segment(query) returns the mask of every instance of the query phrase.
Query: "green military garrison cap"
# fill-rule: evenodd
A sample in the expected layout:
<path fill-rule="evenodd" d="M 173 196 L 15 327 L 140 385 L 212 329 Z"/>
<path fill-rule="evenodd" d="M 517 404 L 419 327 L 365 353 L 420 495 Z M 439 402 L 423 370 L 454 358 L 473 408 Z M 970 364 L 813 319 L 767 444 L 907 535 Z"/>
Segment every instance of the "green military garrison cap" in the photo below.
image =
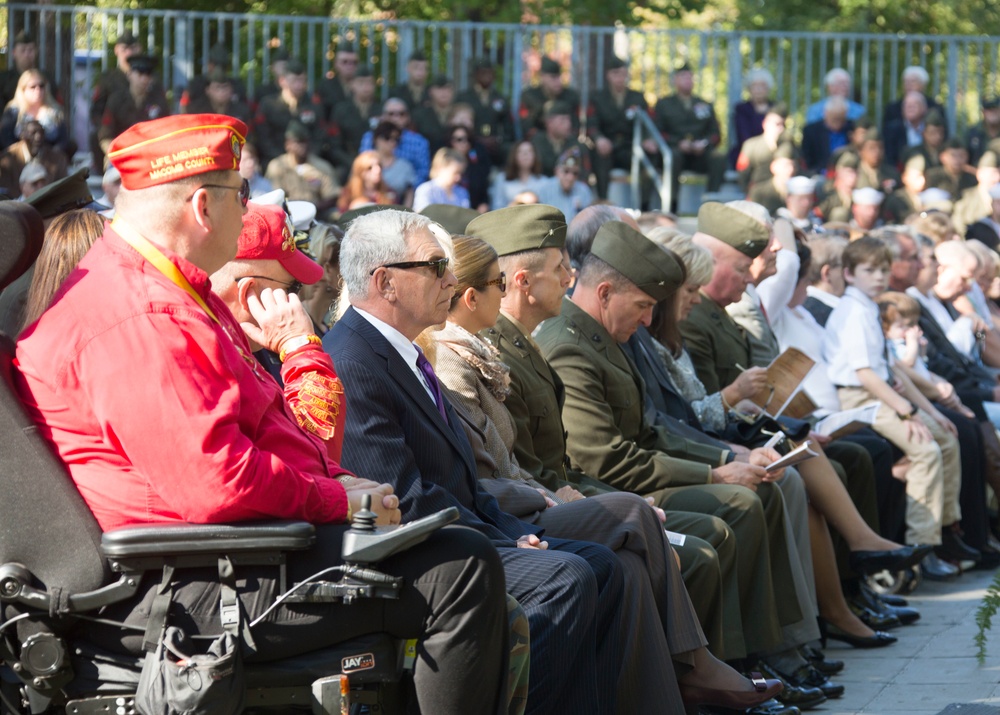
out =
<path fill-rule="evenodd" d="M 540 70 L 542 74 L 558 75 L 561 74 L 561 68 L 558 62 L 550 57 L 546 56 L 542 59 Z"/>
<path fill-rule="evenodd" d="M 87 183 L 89 169 L 83 168 L 64 178 L 55 181 L 31 195 L 26 202 L 35 208 L 44 219 L 49 219 L 79 208 L 86 207 L 94 201 Z"/>
<path fill-rule="evenodd" d="M 596 234 L 592 247 L 592 255 L 602 260 L 627 278 L 641 290 L 657 301 L 665 299 L 680 285 L 685 272 L 674 254 L 664 249 L 624 222 L 611 221 L 602 225 Z"/>
<path fill-rule="evenodd" d="M 698 232 L 706 234 L 724 242 L 751 258 L 756 258 L 767 246 L 770 240 L 770 233 L 768 227 L 752 217 L 734 208 L 718 202 L 707 202 L 701 205 L 698 215 Z"/>
<path fill-rule="evenodd" d="M 542 204 L 530 204 L 503 208 L 480 215 L 468 223 L 464 233 L 485 240 L 502 256 L 528 251 L 550 248 L 562 249 L 565 244 L 567 225 L 564 214 L 554 207 Z"/>
<path fill-rule="evenodd" d="M 419 213 L 444 227 L 451 235 L 463 235 L 470 221 L 480 215 L 476 210 L 447 204 L 430 204 L 423 209 Z"/>
<path fill-rule="evenodd" d="M 797 157 L 797 153 L 794 145 L 790 142 L 781 142 L 777 147 L 773 155 L 772 159 L 784 159 L 795 160 Z"/>
<path fill-rule="evenodd" d="M 835 166 L 836 169 L 843 168 L 848 168 L 857 170 L 859 168 L 860 160 L 858 154 L 854 151 L 850 149 L 844 149 L 836 159 Z"/>
<path fill-rule="evenodd" d="M 914 171 L 923 173 L 926 169 L 926 158 L 921 154 L 915 154 L 906 160 L 904 167 L 904 172 Z"/>
<path fill-rule="evenodd" d="M 994 151 L 988 150 L 982 156 L 977 164 L 977 168 L 1000 168 L 1000 158 Z"/>

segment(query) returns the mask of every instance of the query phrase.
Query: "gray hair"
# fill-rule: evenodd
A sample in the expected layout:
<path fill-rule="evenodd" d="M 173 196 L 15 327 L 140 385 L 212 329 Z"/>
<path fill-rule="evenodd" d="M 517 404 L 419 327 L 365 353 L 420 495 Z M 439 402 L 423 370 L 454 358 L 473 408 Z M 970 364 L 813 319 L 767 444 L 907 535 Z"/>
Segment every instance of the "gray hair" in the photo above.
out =
<path fill-rule="evenodd" d="M 385 209 L 362 216 L 351 222 L 342 241 L 340 259 L 341 275 L 345 286 L 351 297 L 364 299 L 368 297 L 371 275 L 374 270 L 389 263 L 405 261 L 408 251 L 407 240 L 412 233 L 428 227 L 431 220 L 416 213 Z"/>
<path fill-rule="evenodd" d="M 670 236 L 660 240 L 652 235 L 663 229 L 658 228 L 651 232 L 649 238 L 656 241 L 660 245 L 675 254 L 684 264 L 687 276 L 687 283 L 701 286 L 710 283 L 714 270 L 714 258 L 708 249 L 693 242 L 692 237 L 686 234 L 676 232 Z M 664 234 L 671 229 L 665 229 Z"/>
<path fill-rule="evenodd" d="M 930 77 L 927 70 L 920 66 L 913 65 L 905 68 L 902 74 L 903 81 L 910 79 L 918 79 L 925 87 L 929 82 Z"/>
<path fill-rule="evenodd" d="M 944 266 L 958 266 L 964 261 L 971 259 L 976 261 L 977 267 L 981 267 L 981 261 L 974 251 L 967 247 L 963 241 L 944 241 L 936 245 L 934 249 L 935 256 L 940 264 Z"/>
<path fill-rule="evenodd" d="M 1000 256 L 993 250 L 977 239 L 966 240 L 965 244 L 968 249 L 977 255 L 981 266 L 990 269 L 991 274 L 995 275 L 997 270 L 998 265 L 1000 265 Z"/>
<path fill-rule="evenodd" d="M 826 101 L 824 107 L 824 115 L 836 113 L 847 115 L 849 107 L 847 100 L 839 96 L 831 96 Z"/>
<path fill-rule="evenodd" d="M 622 221 L 624 216 L 629 215 L 622 209 L 609 204 L 595 204 L 585 208 L 572 219 L 567 227 L 566 248 L 572 265 L 577 268 L 582 267 L 584 259 L 589 255 L 594 240 L 599 229 L 606 223 L 613 221 Z"/>
<path fill-rule="evenodd" d="M 850 86 L 852 83 L 852 78 L 849 72 L 842 68 L 837 67 L 830 70 L 824 77 L 824 86 L 829 87 L 829 85 L 839 80 L 846 80 Z"/>
<path fill-rule="evenodd" d="M 811 259 L 808 273 L 806 277 L 809 285 L 814 285 L 819 282 L 822 276 L 822 268 L 826 266 L 836 266 L 840 265 L 843 252 L 849 241 L 843 237 L 831 234 L 815 234 L 808 240 L 808 246 L 811 252 Z"/>
<path fill-rule="evenodd" d="M 747 73 L 744 79 L 744 85 L 747 86 L 756 82 L 763 82 L 768 85 L 769 90 L 773 90 L 775 85 L 775 81 L 771 72 L 763 68 L 756 68 L 747 72 Z"/>

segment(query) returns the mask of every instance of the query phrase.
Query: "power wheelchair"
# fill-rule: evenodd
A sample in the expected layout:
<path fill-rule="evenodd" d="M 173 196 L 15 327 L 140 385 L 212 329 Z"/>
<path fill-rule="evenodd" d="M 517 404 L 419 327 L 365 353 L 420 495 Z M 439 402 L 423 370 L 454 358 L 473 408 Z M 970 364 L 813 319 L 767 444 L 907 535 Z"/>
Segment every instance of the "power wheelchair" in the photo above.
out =
<path fill-rule="evenodd" d="M 242 566 L 267 566 L 277 570 L 280 593 L 285 593 L 285 554 L 309 548 L 315 539 L 313 526 L 300 522 L 224 525 L 157 525 L 102 532 L 64 468 L 24 412 L 11 385 L 13 341 L 0 334 L 0 656 L 0 715 L 63 712 L 76 715 L 136 713 L 135 697 L 143 656 L 110 652 L 87 641 L 87 631 L 104 607 L 133 599 L 142 582 L 176 569 L 217 567 L 224 582 Z M 244 712 L 378 713 L 399 711 L 407 699 L 406 672 L 412 665 L 414 645 L 377 632 L 320 650 L 273 662 L 246 662 L 243 694 Z M 341 578 L 337 581 L 317 580 L 295 585 L 286 594 L 289 601 L 316 602 L 395 597 L 401 580 L 378 572 L 372 564 L 425 539 L 429 533 L 459 517 L 454 508 L 394 530 L 374 528 L 374 514 L 363 507 L 343 538 Z M 32 264 L 40 250 L 43 231 L 38 216 L 11 202 L 0 208 L 0 290 L 8 285 Z M 233 590 L 231 600 L 220 605 L 220 628 L 241 624 Z"/>

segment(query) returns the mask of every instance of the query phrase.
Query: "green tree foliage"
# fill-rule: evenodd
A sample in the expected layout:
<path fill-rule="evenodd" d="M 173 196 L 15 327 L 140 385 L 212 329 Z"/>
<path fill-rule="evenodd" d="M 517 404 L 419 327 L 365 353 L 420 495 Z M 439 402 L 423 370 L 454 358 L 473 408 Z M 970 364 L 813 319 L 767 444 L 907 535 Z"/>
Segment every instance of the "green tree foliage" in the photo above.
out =
<path fill-rule="evenodd" d="M 955 35 L 992 35 L 1000 32 L 1000 6 L 993 0 L 909 0 L 903 3 L 896 0 L 736 0 L 737 15 L 731 29 L 752 30 L 757 29 L 776 30 Z"/>

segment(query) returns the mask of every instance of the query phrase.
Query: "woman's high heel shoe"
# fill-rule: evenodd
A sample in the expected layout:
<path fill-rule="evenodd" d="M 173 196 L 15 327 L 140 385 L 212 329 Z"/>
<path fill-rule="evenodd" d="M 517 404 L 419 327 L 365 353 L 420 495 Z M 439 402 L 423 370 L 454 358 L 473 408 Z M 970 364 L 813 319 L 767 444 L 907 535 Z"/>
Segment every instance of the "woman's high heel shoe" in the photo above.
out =
<path fill-rule="evenodd" d="M 741 710 L 745 710 L 756 706 L 771 699 L 781 692 L 784 686 L 780 680 L 764 679 L 759 672 L 752 672 L 750 680 L 754 689 L 750 691 L 739 691 L 719 690 L 680 684 L 680 690 L 683 701 L 688 704 L 699 704 Z"/>
<path fill-rule="evenodd" d="M 897 642 L 897 638 L 885 632 L 876 630 L 873 636 L 859 636 L 851 634 L 819 617 L 818 619 L 821 635 L 821 643 L 824 649 L 828 639 L 844 642 L 856 648 L 866 649 L 884 647 Z"/>

